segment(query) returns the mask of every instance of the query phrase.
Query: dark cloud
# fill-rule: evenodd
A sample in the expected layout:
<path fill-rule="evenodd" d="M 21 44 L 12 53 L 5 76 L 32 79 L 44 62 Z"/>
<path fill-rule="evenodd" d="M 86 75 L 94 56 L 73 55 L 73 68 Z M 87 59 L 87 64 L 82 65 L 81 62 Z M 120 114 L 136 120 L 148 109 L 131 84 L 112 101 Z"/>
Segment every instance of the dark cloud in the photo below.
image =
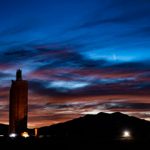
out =
<path fill-rule="evenodd" d="M 118 25 L 122 26 L 123 24 L 125 25 L 138 23 L 139 25 L 139 21 L 143 20 L 145 23 L 149 24 L 148 17 L 150 13 L 149 6 L 150 6 L 150 2 L 148 0 L 144 0 L 144 1 L 139 0 L 135 2 L 134 0 L 128 1 L 123 0 L 119 1 L 120 0 L 114 0 L 112 3 L 110 0 L 110 3 L 104 7 L 97 9 L 94 13 L 88 14 L 87 21 L 85 19 L 81 19 L 85 21 L 84 22 L 82 21 L 81 25 L 73 29 L 88 28 L 90 28 L 89 29 L 97 26 L 104 25 L 109 29 L 110 26 L 105 25 L 107 24 L 111 24 Z M 127 26 L 125 27 L 124 25 L 124 28 L 127 28 Z M 101 2 L 100 3 L 101 5 Z"/>
<path fill-rule="evenodd" d="M 0 78 L 5 78 L 13 76 L 9 73 L 5 73 L 1 71 L 0 72 Z"/>
<path fill-rule="evenodd" d="M 12 49 L 5 51 L 0 54 L 1 58 L 0 63 L 7 65 L 5 64 L 17 65 L 20 63 L 22 64 L 28 61 L 32 61 L 37 67 L 39 62 L 40 63 L 43 65 L 40 65 L 39 70 L 55 68 L 64 68 L 65 65 L 65 67 L 76 68 L 95 68 L 99 65 L 101 66 L 108 62 L 106 60 L 102 60 L 96 61 L 85 58 L 85 57 L 74 50 L 67 49 L 63 47 L 61 48 L 57 47 L 59 48 L 20 48 Z"/>
<path fill-rule="evenodd" d="M 94 107 L 99 105 L 101 103 L 97 102 L 78 102 L 74 103 L 68 102 L 66 103 L 48 103 L 43 107 L 47 107 L 49 109 L 59 109 L 57 110 L 65 109 L 63 110 L 67 109 L 65 110 L 69 109 L 67 110 L 73 109 L 71 110 L 76 109 L 81 109 L 90 108 L 94 108 Z"/>
<path fill-rule="evenodd" d="M 129 32 L 120 34 L 119 37 L 130 37 L 128 36 L 133 37 L 137 36 L 141 38 L 144 37 L 142 36 L 149 38 L 150 30 L 150 28 L 147 24 L 143 27 L 141 27 L 137 29 L 130 31 Z"/>
<path fill-rule="evenodd" d="M 28 107 L 28 111 L 31 112 L 33 112 L 35 110 L 40 110 L 44 107 L 42 105 L 34 104 L 30 104 Z"/>
<path fill-rule="evenodd" d="M 53 123 L 64 122 L 68 120 L 72 119 L 72 116 L 74 118 L 80 115 L 74 115 L 73 113 L 71 114 L 57 114 L 47 115 L 35 116 L 31 118 L 28 119 L 33 121 L 33 122 L 38 120 L 39 124 L 41 121 L 41 125 L 43 120 L 48 122 L 49 124 L 48 125 L 52 122 L 50 121 L 55 121 L 51 123 Z"/>
<path fill-rule="evenodd" d="M 6 64 L 4 65 L 8 64 L 13 65 L 17 64 L 18 66 L 18 63 L 22 63 L 26 61 L 31 60 L 31 56 L 32 57 L 34 56 L 34 52 L 28 50 L 22 49 L 18 50 L 12 49 L 14 50 L 9 50 L 4 52 L 0 54 L 1 59 L 0 60 L 0 64 Z"/>
<path fill-rule="evenodd" d="M 100 60 L 96 61 L 88 59 L 84 57 L 77 52 L 69 50 L 67 50 L 62 53 L 58 53 L 54 54 L 53 53 L 48 55 L 47 58 L 47 62 L 49 62 L 49 64 L 44 65 L 40 68 L 38 69 L 43 69 L 58 68 L 56 67 L 63 68 L 67 67 L 74 68 L 97 68 L 99 66 L 105 65 L 104 64 L 108 61 L 104 60 Z M 50 53 L 52 52 L 50 51 L 49 51 Z"/>
<path fill-rule="evenodd" d="M 116 103 L 106 103 L 104 104 L 106 109 L 110 109 L 108 110 L 115 109 L 122 109 L 123 111 L 123 109 L 136 110 L 134 111 L 138 110 L 142 110 L 146 111 L 147 109 L 147 112 L 150 108 L 150 103 L 131 103 L 133 102 L 129 103 L 123 102 L 119 103 L 120 102 Z"/>
<path fill-rule="evenodd" d="M 32 57 L 33 52 L 28 50 L 9 50 L 11 51 L 4 52 L 4 54 L 6 57 L 10 57 L 8 56 L 17 58 L 20 57 L 27 57 L 31 56 Z"/>
<path fill-rule="evenodd" d="M 85 96 L 91 96 L 114 95 L 122 95 L 126 94 L 131 95 L 149 95 L 150 85 L 150 83 L 143 82 L 139 82 L 135 80 L 128 80 L 124 79 L 124 80 L 117 81 L 115 82 L 109 83 L 109 81 L 105 83 L 104 81 L 104 83 L 100 81 L 95 82 L 95 81 L 84 87 L 75 89 L 66 89 L 62 84 L 62 87 L 48 87 L 48 82 L 51 83 L 51 81 L 45 82 L 47 81 L 31 81 L 30 84 L 30 90 L 34 93 L 47 96 L 54 97 L 66 97 Z M 69 82 L 68 80 L 66 83 L 66 85 L 68 81 Z"/>
<path fill-rule="evenodd" d="M 102 108 L 100 109 L 108 110 L 115 109 L 113 110 L 118 109 L 124 109 L 128 110 L 126 109 L 133 110 L 149 110 L 150 108 L 150 103 L 141 103 L 125 102 L 103 102 L 105 103 L 98 102 L 94 102 L 90 101 L 90 102 L 75 103 L 59 104 L 54 104 L 50 103 L 45 105 L 47 107 L 55 109 L 65 109 L 69 108 L 76 109 L 76 108 L 81 109 L 90 109 L 90 108 L 94 110 L 95 109 Z"/>
<path fill-rule="evenodd" d="M 92 70 L 94 75 L 94 71 L 103 71 L 107 74 L 116 73 L 116 74 L 123 73 L 121 74 L 128 73 L 136 73 L 134 74 L 139 73 L 147 71 L 147 72 L 150 71 L 150 65 L 149 60 L 144 61 L 126 62 L 120 62 L 113 64 L 112 62 L 105 59 L 96 60 L 90 59 L 79 53 L 78 51 L 65 49 L 58 50 L 52 49 L 43 49 L 37 52 L 40 56 L 40 58 L 39 59 L 35 59 L 36 62 L 44 62 L 36 71 L 51 69 L 58 68 L 62 69 L 63 68 L 68 68 L 78 70 L 78 69 L 83 70 Z M 55 76 L 60 76 L 60 74 L 55 74 Z M 32 56 L 30 53 L 28 54 Z M 68 74 L 64 74 L 65 76 Z"/>
<path fill-rule="evenodd" d="M 147 71 L 145 70 L 150 71 L 150 61 L 144 62 L 145 61 L 141 62 L 140 61 L 138 62 L 128 62 L 117 64 L 110 66 L 110 68 L 112 68 L 114 70 L 119 71 L 119 70 L 131 72 L 134 72 Z"/>
<path fill-rule="evenodd" d="M 25 20 L 21 22 L 16 22 L 18 23 L 5 29 L 1 31 L 0 32 L 0 36 L 5 37 L 12 36 L 27 32 L 36 28 L 38 24 L 37 20 L 36 20 L 32 18 L 33 19 L 28 19 L 26 20 L 25 18 Z"/>
<path fill-rule="evenodd" d="M 47 60 L 45 64 L 33 71 L 32 73 L 35 78 L 39 76 L 44 75 L 46 79 L 41 80 L 31 81 L 31 88 L 33 92 L 39 93 L 43 95 L 54 96 L 77 96 L 75 95 L 82 96 L 102 95 L 121 94 L 148 94 L 149 86 L 149 80 L 144 81 L 140 81 L 141 75 L 145 75 L 150 72 L 150 66 L 149 62 L 144 61 L 117 63 L 119 64 L 113 64 L 106 60 L 94 60 L 86 58 L 77 51 L 65 49 L 61 50 L 40 49 L 41 54 L 43 55 L 43 59 Z M 74 81 L 78 82 L 83 81 L 90 83 L 84 87 L 80 88 L 72 89 L 68 89 L 61 87 L 52 87 L 46 86 L 54 80 L 54 78 L 56 82 L 61 81 L 65 81 L 67 82 Z M 127 76 L 123 77 L 125 73 Z M 62 70 L 66 68 L 66 71 Z M 56 71 L 55 73 L 55 69 L 59 69 Z M 119 75 L 121 77 L 115 77 Z M 86 77 L 86 79 L 82 79 Z M 69 67 L 71 70 L 70 72 Z M 143 91 L 141 90 L 146 89 Z"/>
<path fill-rule="evenodd" d="M 68 95 L 67 92 L 68 91 L 63 91 L 60 89 L 47 87 L 47 82 L 45 81 L 30 81 L 30 86 L 29 84 L 30 89 L 32 92 L 37 94 L 40 95 L 45 96 L 43 95 L 48 96 L 60 97 L 63 96 Z"/>

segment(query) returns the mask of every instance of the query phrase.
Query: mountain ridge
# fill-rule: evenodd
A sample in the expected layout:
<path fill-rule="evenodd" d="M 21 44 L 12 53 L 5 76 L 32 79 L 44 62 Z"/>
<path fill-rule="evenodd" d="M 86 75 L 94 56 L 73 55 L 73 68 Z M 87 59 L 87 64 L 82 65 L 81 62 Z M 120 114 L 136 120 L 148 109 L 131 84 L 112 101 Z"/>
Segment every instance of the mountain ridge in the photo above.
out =
<path fill-rule="evenodd" d="M 91 115 L 89 114 L 69 121 L 62 123 L 44 127 L 39 128 L 39 134 L 42 135 L 58 138 L 69 139 L 74 139 L 90 141 L 97 141 L 95 140 L 99 139 L 102 141 L 113 140 L 120 139 L 122 135 L 124 130 L 128 130 L 132 133 L 132 137 L 137 140 L 150 140 L 150 122 L 143 119 L 140 119 L 133 116 L 129 116 L 125 114 L 118 112 L 117 112 L 110 114 L 101 112 L 95 115 Z"/>

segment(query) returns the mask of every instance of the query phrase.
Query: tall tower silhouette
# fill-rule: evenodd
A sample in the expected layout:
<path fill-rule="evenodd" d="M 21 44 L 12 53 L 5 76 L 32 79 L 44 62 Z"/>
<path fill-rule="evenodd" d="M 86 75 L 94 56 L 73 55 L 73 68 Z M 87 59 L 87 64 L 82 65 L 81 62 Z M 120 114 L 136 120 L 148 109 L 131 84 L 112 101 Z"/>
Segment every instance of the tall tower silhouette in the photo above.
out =
<path fill-rule="evenodd" d="M 10 89 L 9 106 L 9 133 L 15 133 L 20 134 L 27 129 L 27 121 L 28 103 L 28 82 L 26 80 L 22 80 L 22 72 L 19 68 L 16 73 L 16 81 L 12 80 L 11 88 Z"/>

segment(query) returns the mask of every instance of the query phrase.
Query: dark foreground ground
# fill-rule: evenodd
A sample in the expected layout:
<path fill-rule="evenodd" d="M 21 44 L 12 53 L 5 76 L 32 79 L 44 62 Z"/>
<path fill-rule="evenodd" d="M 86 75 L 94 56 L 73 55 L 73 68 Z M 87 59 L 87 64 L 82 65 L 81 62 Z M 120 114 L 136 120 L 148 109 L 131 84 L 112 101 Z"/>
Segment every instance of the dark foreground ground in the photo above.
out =
<path fill-rule="evenodd" d="M 100 113 L 96 115 L 87 115 L 67 122 L 54 125 L 40 128 L 39 127 L 37 137 L 35 137 L 34 130 L 29 130 L 28 132 L 30 136 L 29 138 L 17 137 L 13 138 L 7 137 L 8 130 L 4 131 L 5 128 L 1 128 L 0 132 L 2 132 L 0 135 L 7 135 L 0 138 L 0 146 L 6 149 L 12 150 L 21 149 L 31 149 L 38 150 L 36 149 L 49 150 L 57 150 L 55 149 L 62 150 L 60 149 L 67 150 L 80 150 L 80 149 L 84 150 L 88 149 L 95 150 L 120 150 L 124 149 L 126 150 L 130 149 L 137 150 L 137 149 L 144 150 L 150 149 L 150 122 L 137 118 L 116 112 L 112 114 Z M 125 131 L 129 133 L 129 136 L 124 136 Z"/>
<path fill-rule="evenodd" d="M 77 149 L 75 150 L 84 149 L 98 150 L 97 149 L 103 150 L 108 149 L 112 149 L 116 150 L 116 149 L 120 150 L 125 149 L 127 150 L 132 148 L 133 149 L 149 149 L 150 143 L 150 141 L 142 141 L 128 140 L 120 139 L 108 141 L 102 141 L 98 140 L 90 141 L 82 139 L 58 139 L 44 138 L 40 139 L 32 138 L 25 138 L 27 139 L 21 138 L 15 139 L 5 138 L 1 138 L 0 141 L 0 145 L 6 149 L 41 149 L 43 150 L 48 149 L 53 150 L 57 149 L 62 150 L 60 149 L 67 150 Z"/>

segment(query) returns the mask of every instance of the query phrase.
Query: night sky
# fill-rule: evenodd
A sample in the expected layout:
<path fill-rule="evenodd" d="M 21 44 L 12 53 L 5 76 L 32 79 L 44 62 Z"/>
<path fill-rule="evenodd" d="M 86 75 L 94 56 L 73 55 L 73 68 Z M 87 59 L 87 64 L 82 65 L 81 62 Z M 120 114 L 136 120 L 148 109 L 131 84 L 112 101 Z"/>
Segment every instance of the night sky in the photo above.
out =
<path fill-rule="evenodd" d="M 118 111 L 144 119 L 150 120 L 150 0 L 58 0 L 0 0 L 0 123 L 8 124 L 8 116 L 9 92 L 11 81 L 15 79 L 15 73 L 18 68 L 21 68 L 23 72 L 23 78 L 29 81 L 29 112 L 28 127 L 40 127 L 66 121 L 87 114 L 95 114 L 99 112 L 113 112 Z"/>

